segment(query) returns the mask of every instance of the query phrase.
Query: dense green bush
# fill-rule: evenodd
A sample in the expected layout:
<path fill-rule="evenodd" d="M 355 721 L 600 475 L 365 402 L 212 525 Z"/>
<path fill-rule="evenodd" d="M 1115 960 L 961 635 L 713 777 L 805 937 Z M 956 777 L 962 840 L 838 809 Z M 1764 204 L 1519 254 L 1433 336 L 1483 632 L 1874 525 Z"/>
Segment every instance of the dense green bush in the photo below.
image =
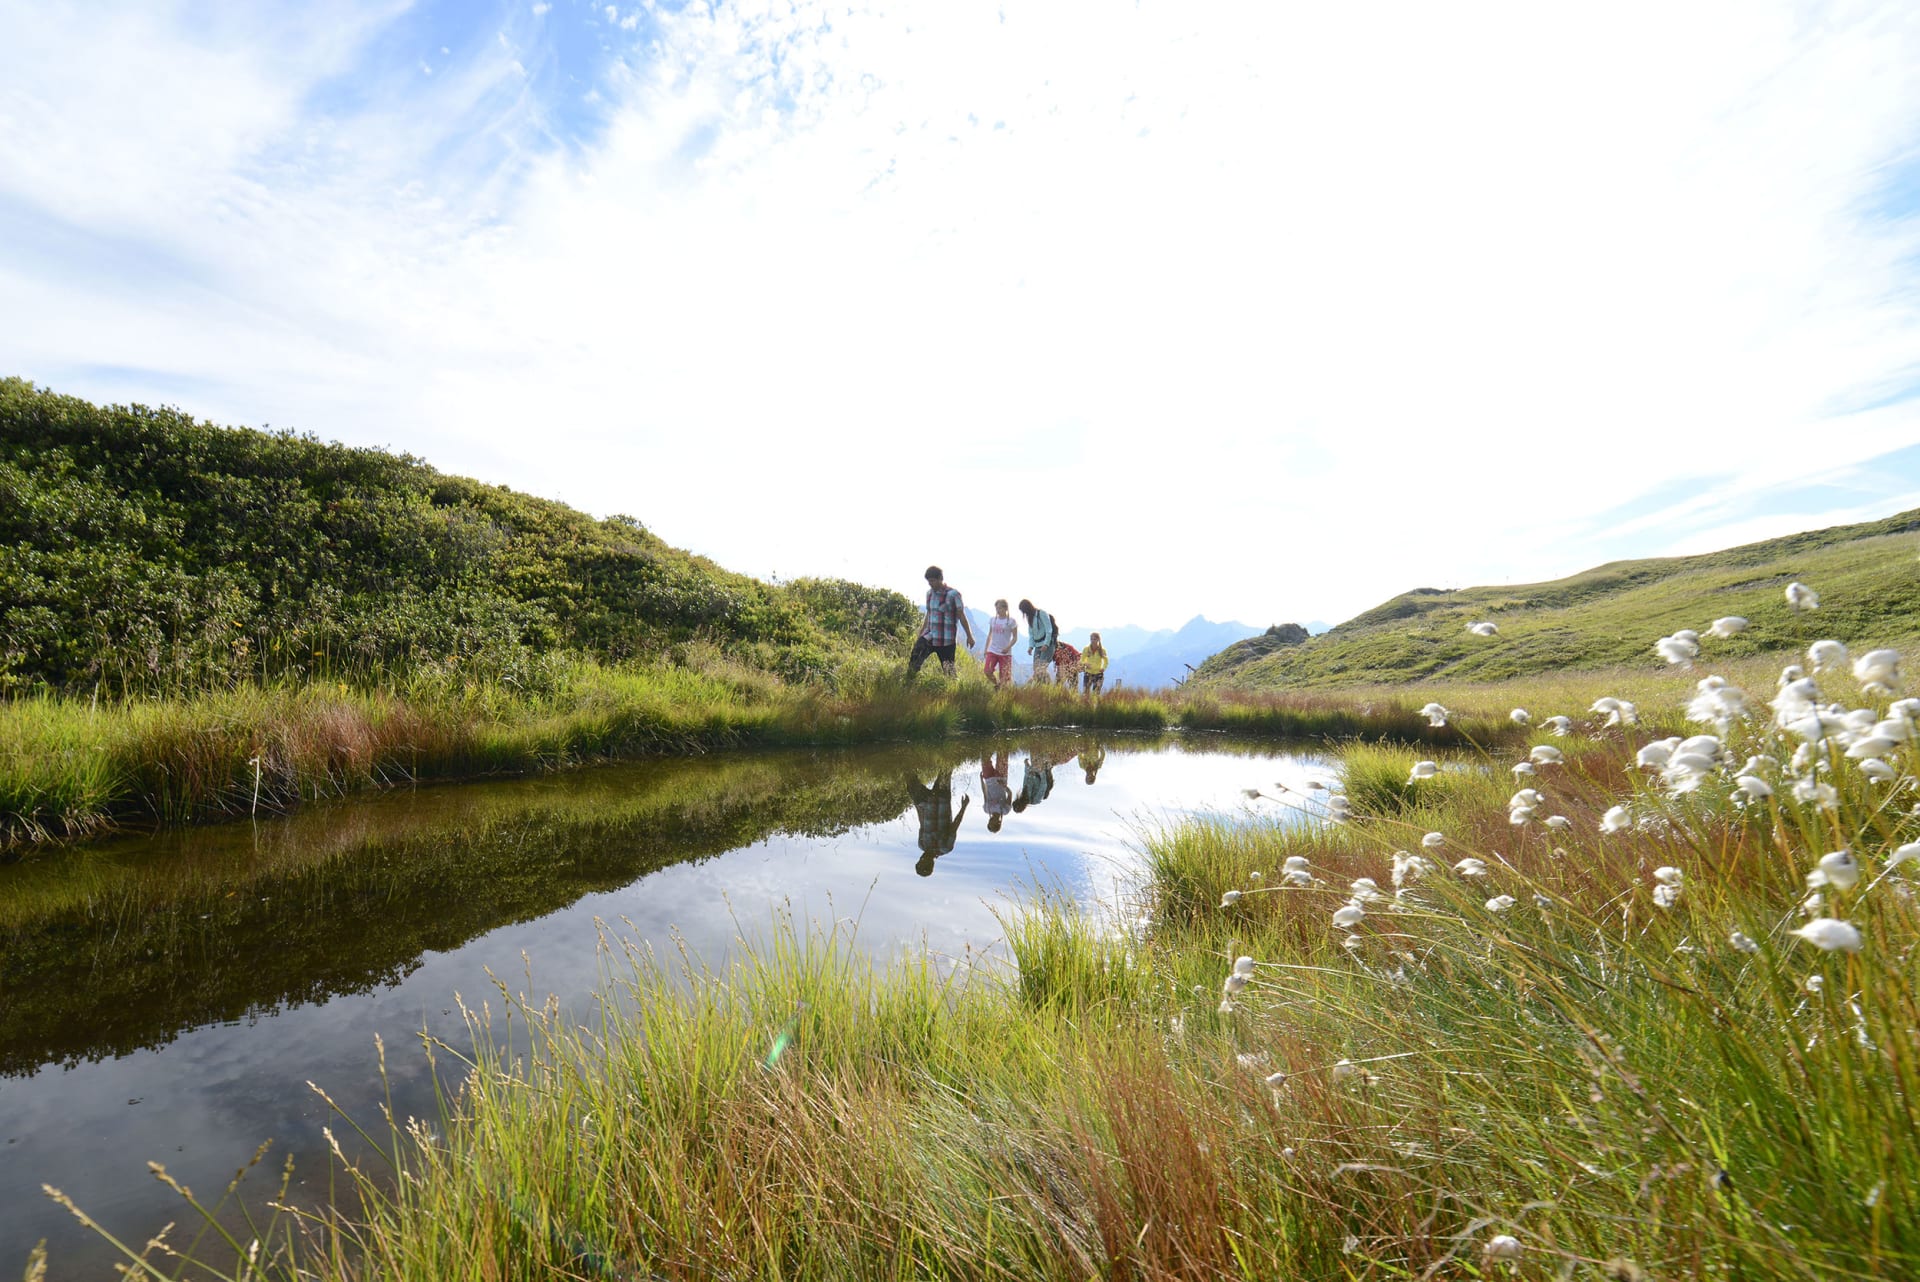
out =
<path fill-rule="evenodd" d="M 630 517 L 598 519 L 557 503 L 441 473 L 413 457 L 322 442 L 309 436 L 217 427 L 171 409 L 103 407 L 5 378 L 0 392 L 0 690 L 102 690 L 113 694 L 169 693 L 256 680 L 383 677 L 430 662 L 512 679 L 536 656 L 564 650 L 612 661 L 657 658 L 696 640 L 787 676 L 815 675 L 851 646 L 898 645 L 911 635 L 915 610 L 904 596 L 829 579 L 770 586 L 667 545 Z"/>

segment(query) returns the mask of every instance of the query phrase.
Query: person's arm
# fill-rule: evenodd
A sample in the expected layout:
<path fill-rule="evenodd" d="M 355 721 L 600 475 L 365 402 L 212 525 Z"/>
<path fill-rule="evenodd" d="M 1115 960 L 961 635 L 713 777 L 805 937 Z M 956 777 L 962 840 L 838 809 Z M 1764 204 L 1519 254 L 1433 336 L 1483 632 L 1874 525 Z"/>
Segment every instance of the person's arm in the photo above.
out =
<path fill-rule="evenodd" d="M 956 590 L 953 594 L 953 605 L 956 611 L 960 627 L 966 637 L 967 647 L 970 651 L 976 648 L 976 643 L 964 605 L 964 601 Z"/>

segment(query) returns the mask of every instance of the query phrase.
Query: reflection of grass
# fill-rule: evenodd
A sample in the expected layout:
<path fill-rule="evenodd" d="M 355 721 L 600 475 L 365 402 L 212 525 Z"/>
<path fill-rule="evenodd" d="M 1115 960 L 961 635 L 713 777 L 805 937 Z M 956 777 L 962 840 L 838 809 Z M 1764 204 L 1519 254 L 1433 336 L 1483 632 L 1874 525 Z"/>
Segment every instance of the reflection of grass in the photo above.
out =
<path fill-rule="evenodd" d="M 1896 1277 L 1920 1271 L 1920 1150 L 1906 1141 L 1920 1084 L 1920 995 L 1909 957 L 1920 914 L 1895 848 L 1920 836 L 1910 805 L 1914 743 L 1888 752 L 1905 783 L 1875 784 L 1844 758 L 1812 780 L 1835 788 L 1832 807 L 1793 800 L 1792 741 L 1758 722 L 1729 734 L 1727 760 L 1771 754 L 1774 797 L 1737 805 L 1729 770 L 1680 792 L 1633 768 L 1633 752 L 1660 728 L 1576 732 L 1557 741 L 1567 760 L 1534 776 L 1539 815 L 1517 826 L 1507 811 L 1519 746 L 1451 756 L 1438 778 L 1401 786 L 1421 748 L 1360 752 L 1354 820 L 1336 825 L 1193 821 L 1149 837 L 1145 932 L 1118 938 L 1062 901 L 1042 897 L 1009 923 L 1014 961 L 1003 971 L 952 984 L 927 959 L 875 966 L 834 937 L 781 936 L 719 974 L 693 974 L 639 953 L 619 1004 L 589 1033 L 537 1003 L 477 1028 L 471 1078 L 445 1136 L 397 1137 L 398 1183 L 358 1175 L 364 1224 L 269 1242 L 275 1274 L 348 1275 L 951 1277 Z M 1841 846 L 1854 851 L 1864 876 L 1803 908 L 1808 869 Z M 1859 952 L 1822 952 L 1791 934 L 1813 913 L 1847 920 L 1862 936 Z M 1223 978 L 1243 954 L 1254 975 L 1222 1012 Z M 1365 900 L 1350 937 L 1330 921 L 1352 896 Z M 1287 886 L 1279 873 L 1292 855 L 1309 861 L 1311 882 Z M 1628 828 L 1605 833 L 1599 820 L 1616 803 L 1630 807 Z M 1395 901 L 1395 851 L 1408 882 Z"/>
<path fill-rule="evenodd" d="M 993 688 L 980 676 L 906 684 L 892 670 L 850 671 L 838 687 L 793 685 L 714 659 L 706 667 L 629 670 L 578 664 L 537 697 L 498 685 L 362 690 L 322 686 L 250 688 L 190 699 L 97 706 L 78 700 L 30 699 L 0 704 L 0 842 L 83 836 L 122 823 L 167 823 L 290 807 L 300 802 L 412 781 L 537 772 L 590 762 L 748 746 L 832 745 L 894 739 L 936 739 L 967 732 L 1050 726 L 1111 730 L 1197 729 L 1278 736 L 1450 737 L 1425 725 L 1404 699 L 1386 699 L 1366 708 L 1295 696 L 1219 699 L 1120 691 L 1091 701 L 1056 687 Z"/>

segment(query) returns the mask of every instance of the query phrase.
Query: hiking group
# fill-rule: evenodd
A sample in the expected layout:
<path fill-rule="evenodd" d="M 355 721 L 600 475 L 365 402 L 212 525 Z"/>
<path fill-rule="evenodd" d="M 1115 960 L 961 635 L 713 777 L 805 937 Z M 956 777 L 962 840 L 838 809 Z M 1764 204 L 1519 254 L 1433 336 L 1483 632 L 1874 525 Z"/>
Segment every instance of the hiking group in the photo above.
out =
<path fill-rule="evenodd" d="M 1101 693 L 1109 660 L 1098 632 L 1092 633 L 1084 651 L 1063 640 L 1054 617 L 1024 597 L 1017 605 L 1026 622 L 1032 683 L 1056 683 L 1090 694 Z M 928 584 L 924 622 L 908 660 L 908 678 L 915 677 L 929 656 L 937 657 L 946 676 L 954 676 L 957 635 L 964 633 L 969 651 L 977 644 L 960 592 L 946 583 L 940 566 L 928 566 L 924 576 Z M 995 613 L 989 620 L 981 660 L 989 680 L 1004 686 L 1013 680 L 1013 652 L 1019 629 L 1004 598 L 995 601 Z"/>

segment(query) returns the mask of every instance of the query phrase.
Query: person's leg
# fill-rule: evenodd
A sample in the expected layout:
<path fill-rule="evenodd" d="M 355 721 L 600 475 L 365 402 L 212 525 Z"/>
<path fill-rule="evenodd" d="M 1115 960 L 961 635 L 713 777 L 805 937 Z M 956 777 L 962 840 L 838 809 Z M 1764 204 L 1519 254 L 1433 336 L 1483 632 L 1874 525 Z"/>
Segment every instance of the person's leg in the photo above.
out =
<path fill-rule="evenodd" d="M 957 675 L 955 661 L 956 643 L 951 643 L 933 648 L 939 659 L 943 673 L 951 679 Z"/>
<path fill-rule="evenodd" d="M 1091 689 L 1093 693 L 1102 693 L 1104 686 L 1104 670 L 1101 673 L 1091 674 Z"/>

